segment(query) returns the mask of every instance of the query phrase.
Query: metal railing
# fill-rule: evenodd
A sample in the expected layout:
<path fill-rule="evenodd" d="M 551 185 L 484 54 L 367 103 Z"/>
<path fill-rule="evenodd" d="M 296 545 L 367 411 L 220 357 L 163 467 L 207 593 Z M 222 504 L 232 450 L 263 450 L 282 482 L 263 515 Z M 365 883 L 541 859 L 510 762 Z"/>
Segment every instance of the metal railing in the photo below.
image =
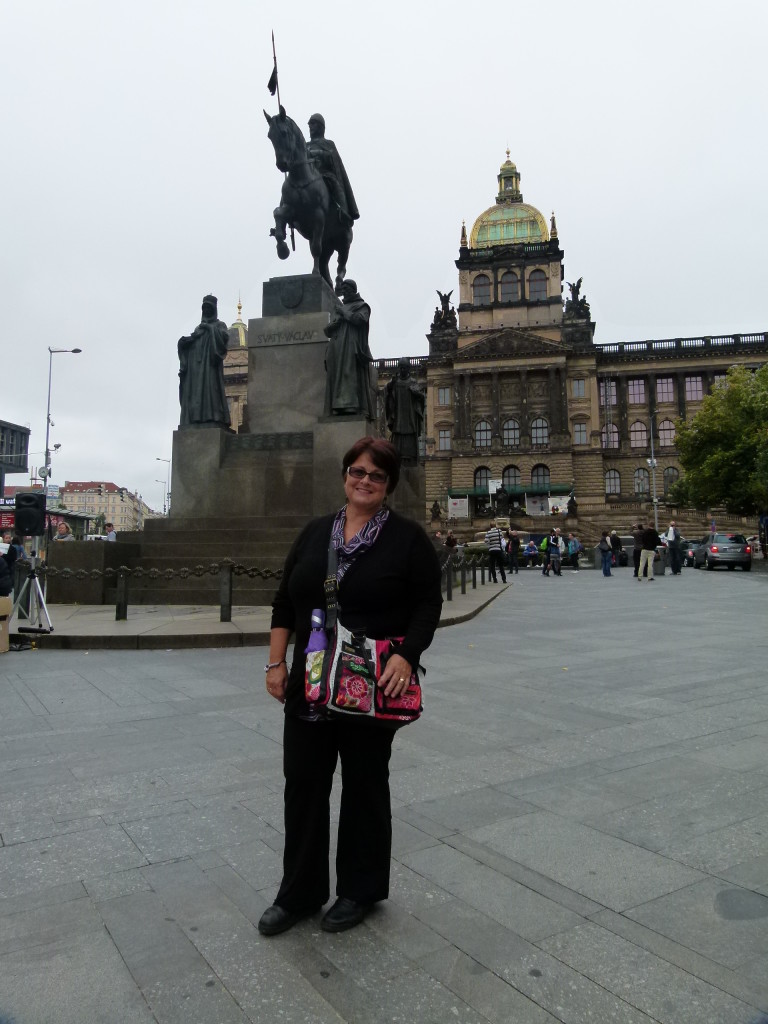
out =
<path fill-rule="evenodd" d="M 239 564 L 225 558 L 221 562 L 178 568 L 150 568 L 121 566 L 116 568 L 94 569 L 90 570 L 39 566 L 35 571 L 43 583 L 55 577 L 63 581 L 87 582 L 105 578 L 116 582 L 115 621 L 125 621 L 128 617 L 129 579 L 170 582 L 175 579 L 187 580 L 191 577 L 219 576 L 219 590 L 220 622 L 231 622 L 234 577 L 242 577 L 281 580 L 284 569 L 267 569 Z M 447 554 L 441 561 L 442 589 L 448 602 L 452 600 L 457 586 L 462 595 L 466 595 L 468 583 L 471 590 L 486 584 L 486 572 L 489 563 L 488 556 L 483 554 L 465 556 Z M 31 563 L 19 560 L 16 564 L 21 577 L 31 570 Z"/>

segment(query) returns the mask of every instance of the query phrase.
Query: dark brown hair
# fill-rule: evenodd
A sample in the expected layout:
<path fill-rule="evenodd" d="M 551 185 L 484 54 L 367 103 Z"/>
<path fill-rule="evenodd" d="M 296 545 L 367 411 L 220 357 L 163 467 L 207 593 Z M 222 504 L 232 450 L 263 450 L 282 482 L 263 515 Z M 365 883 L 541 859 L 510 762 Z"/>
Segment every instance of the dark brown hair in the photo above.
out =
<path fill-rule="evenodd" d="M 388 478 L 387 487 L 387 494 L 391 494 L 397 485 L 400 473 L 400 457 L 394 445 L 385 440 L 371 436 L 366 436 L 358 440 L 344 455 L 342 465 L 342 475 L 346 475 L 346 471 L 361 455 L 367 455 L 377 467 L 387 473 Z"/>

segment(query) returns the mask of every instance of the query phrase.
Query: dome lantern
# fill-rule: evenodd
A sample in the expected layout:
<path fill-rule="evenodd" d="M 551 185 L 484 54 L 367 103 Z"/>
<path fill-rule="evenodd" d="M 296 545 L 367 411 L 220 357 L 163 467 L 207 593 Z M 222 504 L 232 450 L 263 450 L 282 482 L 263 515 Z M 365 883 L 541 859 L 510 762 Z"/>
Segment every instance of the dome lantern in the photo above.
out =
<path fill-rule="evenodd" d="M 497 178 L 499 185 L 499 191 L 496 202 L 500 204 L 513 203 L 521 203 L 523 198 L 520 188 L 520 174 L 515 165 L 510 159 L 510 150 L 506 149 L 507 160 L 501 166 Z"/>
<path fill-rule="evenodd" d="M 499 190 L 495 204 L 478 217 L 470 233 L 469 244 L 470 249 L 489 248 L 498 245 L 543 243 L 550 239 L 546 221 L 542 214 L 532 206 L 524 203 L 520 187 L 520 175 L 515 164 L 509 158 L 509 150 L 507 150 L 507 159 L 501 166 L 498 176 Z"/>

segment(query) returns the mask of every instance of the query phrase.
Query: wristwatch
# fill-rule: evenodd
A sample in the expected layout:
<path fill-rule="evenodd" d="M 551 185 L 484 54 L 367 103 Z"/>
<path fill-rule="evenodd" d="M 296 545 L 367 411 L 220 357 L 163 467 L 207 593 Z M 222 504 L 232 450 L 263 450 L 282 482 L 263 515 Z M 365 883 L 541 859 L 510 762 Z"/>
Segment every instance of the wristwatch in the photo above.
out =
<path fill-rule="evenodd" d="M 265 672 L 267 672 L 273 668 L 278 667 L 282 664 L 286 664 L 285 658 L 281 660 L 273 663 L 267 663 L 265 666 Z"/>

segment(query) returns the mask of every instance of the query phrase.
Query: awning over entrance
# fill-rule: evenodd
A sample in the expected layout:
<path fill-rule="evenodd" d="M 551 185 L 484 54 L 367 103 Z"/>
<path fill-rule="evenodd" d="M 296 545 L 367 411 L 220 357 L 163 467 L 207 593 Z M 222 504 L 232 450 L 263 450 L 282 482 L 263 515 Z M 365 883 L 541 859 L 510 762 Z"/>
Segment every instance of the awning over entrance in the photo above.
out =
<path fill-rule="evenodd" d="M 533 486 L 504 488 L 510 497 L 523 497 L 527 495 L 569 495 L 573 489 L 573 484 L 552 484 L 548 486 Z M 490 493 L 487 488 L 449 488 L 448 497 L 465 497 L 488 498 Z"/>

